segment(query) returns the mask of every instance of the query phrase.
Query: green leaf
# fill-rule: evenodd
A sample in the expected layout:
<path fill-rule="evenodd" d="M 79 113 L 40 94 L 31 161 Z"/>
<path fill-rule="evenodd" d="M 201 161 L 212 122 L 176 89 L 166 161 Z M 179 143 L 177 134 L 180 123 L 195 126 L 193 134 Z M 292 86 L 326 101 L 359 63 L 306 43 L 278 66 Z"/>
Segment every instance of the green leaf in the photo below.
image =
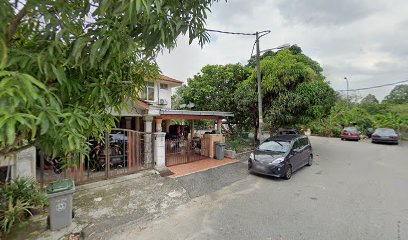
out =
<path fill-rule="evenodd" d="M 7 63 L 7 56 L 8 56 L 7 52 L 7 48 L 6 43 L 2 40 L 4 39 L 0 38 L 0 51 L 1 49 L 0 54 L 0 70 L 4 68 L 5 68 L 5 67 Z"/>
<path fill-rule="evenodd" d="M 51 65 L 53 72 L 55 75 L 58 81 L 61 85 L 63 84 L 67 81 L 65 73 L 62 67 L 62 66 L 55 67 L 54 65 Z"/>
<path fill-rule="evenodd" d="M 50 124 L 48 119 L 45 113 L 43 112 L 41 112 L 38 118 L 38 121 L 36 122 L 39 122 L 41 126 L 41 129 L 40 134 L 43 135 L 47 132 L 50 126 L 49 124 Z"/>
<path fill-rule="evenodd" d="M 91 67 L 93 67 L 98 57 L 98 52 L 100 49 L 103 42 L 103 39 L 99 39 L 101 40 L 97 40 L 93 45 L 91 49 L 90 61 Z"/>
<path fill-rule="evenodd" d="M 6 134 L 7 138 L 7 143 L 8 145 L 12 145 L 14 142 L 16 138 L 15 124 L 15 120 L 13 119 L 11 119 L 11 120 L 7 122 Z"/>
<path fill-rule="evenodd" d="M 29 80 L 30 80 L 31 83 L 40 88 L 43 90 L 47 91 L 48 92 L 47 88 L 43 83 L 39 81 L 29 74 L 27 74 L 23 73 L 22 76 L 23 76 Z"/>

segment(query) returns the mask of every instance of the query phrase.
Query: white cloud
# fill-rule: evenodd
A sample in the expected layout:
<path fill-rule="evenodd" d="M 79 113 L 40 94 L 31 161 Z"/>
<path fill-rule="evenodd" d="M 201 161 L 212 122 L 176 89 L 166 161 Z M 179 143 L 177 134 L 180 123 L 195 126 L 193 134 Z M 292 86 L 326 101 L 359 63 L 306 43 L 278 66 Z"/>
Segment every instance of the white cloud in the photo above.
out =
<path fill-rule="evenodd" d="M 264 0 L 260 1 L 232 0 L 226 3 L 222 1 L 214 4 L 207 20 L 208 28 L 231 31 L 252 32 L 270 29 L 271 33 L 261 39 L 261 49 L 276 47 L 284 43 L 297 44 L 303 49 L 304 53 L 316 60 L 323 66 L 325 75 L 335 89 L 345 89 L 344 75 L 350 78 L 350 88 L 357 88 L 388 83 L 408 79 L 408 34 L 406 30 L 408 26 L 408 2 L 400 0 L 388 1 L 384 0 L 340 1 L 312 0 L 305 1 L 299 0 L 286 1 L 282 0 Z M 177 48 L 158 57 L 158 62 L 164 74 L 183 80 L 191 77 L 207 64 L 246 63 L 250 55 L 255 38 L 251 36 L 224 35 L 212 33 L 212 41 L 201 49 L 196 42 L 189 46 L 187 37 L 179 38 Z M 362 97 L 371 92 L 381 100 L 393 87 L 360 91 Z"/>

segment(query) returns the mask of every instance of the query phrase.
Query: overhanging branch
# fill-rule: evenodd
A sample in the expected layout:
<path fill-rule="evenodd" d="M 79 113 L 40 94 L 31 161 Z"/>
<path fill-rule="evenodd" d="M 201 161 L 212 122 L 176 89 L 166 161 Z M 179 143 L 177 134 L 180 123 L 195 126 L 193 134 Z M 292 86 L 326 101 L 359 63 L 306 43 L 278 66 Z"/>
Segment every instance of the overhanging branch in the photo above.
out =
<path fill-rule="evenodd" d="M 10 22 L 8 30 L 9 34 L 9 40 L 11 41 L 13 38 L 18 26 L 21 22 L 21 21 L 27 13 L 28 9 L 28 0 L 27 2 L 21 10 L 15 15 L 14 19 Z"/>

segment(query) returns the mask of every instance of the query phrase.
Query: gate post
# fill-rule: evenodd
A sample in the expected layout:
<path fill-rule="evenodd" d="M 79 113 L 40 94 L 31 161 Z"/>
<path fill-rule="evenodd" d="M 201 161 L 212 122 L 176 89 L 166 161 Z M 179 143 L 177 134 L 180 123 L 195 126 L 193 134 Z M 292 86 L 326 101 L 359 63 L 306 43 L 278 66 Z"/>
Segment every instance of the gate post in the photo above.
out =
<path fill-rule="evenodd" d="M 151 135 L 152 129 L 152 125 L 153 117 L 151 116 L 145 116 L 144 119 L 145 123 L 145 127 L 144 132 L 145 130 L 146 134 L 144 134 L 144 165 L 147 169 L 148 168 L 152 167 L 152 161 L 153 163 L 152 154 L 152 133 Z"/>
<path fill-rule="evenodd" d="M 165 165 L 165 134 L 167 133 L 159 132 L 155 132 L 154 135 L 154 145 L 153 143 L 154 149 L 154 161 L 155 165 L 154 166 L 156 170 L 160 172 L 163 171 L 167 171 L 167 169 Z"/>

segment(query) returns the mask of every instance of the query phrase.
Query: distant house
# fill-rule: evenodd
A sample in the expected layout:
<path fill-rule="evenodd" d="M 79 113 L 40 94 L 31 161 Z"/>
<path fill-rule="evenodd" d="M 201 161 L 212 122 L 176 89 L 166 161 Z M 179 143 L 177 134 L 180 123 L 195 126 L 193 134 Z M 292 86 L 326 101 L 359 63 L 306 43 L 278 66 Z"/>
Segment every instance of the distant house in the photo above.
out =
<path fill-rule="evenodd" d="M 168 172 L 168 167 L 214 157 L 215 147 L 215 142 L 224 141 L 224 137 L 221 133 L 222 120 L 234 114 L 226 112 L 182 110 L 176 110 L 172 109 L 171 101 L 172 89 L 181 86 L 183 82 L 167 76 L 161 75 L 156 81 L 145 81 L 145 86 L 136 100 L 129 100 L 126 107 L 119 112 L 109 111 L 113 115 L 120 118 L 116 126 L 109 134 L 104 134 L 105 140 L 91 143 L 91 151 L 89 156 L 79 160 L 79 164 L 65 171 L 65 176 L 74 180 L 78 184 L 101 179 L 105 179 L 124 174 L 131 174 L 143 170 L 154 168 L 160 172 Z M 201 135 L 194 132 L 194 120 L 213 120 L 217 125 L 217 131 Z M 61 177 L 50 168 L 41 168 L 40 181 L 47 182 Z M 179 124 L 181 119 L 184 124 Z"/>
<path fill-rule="evenodd" d="M 232 113 L 225 112 L 211 111 L 176 110 L 172 109 L 171 100 L 172 88 L 181 86 L 183 82 L 167 76 L 162 75 L 155 81 L 146 81 L 145 86 L 140 95 L 139 100 L 128 103 L 128 109 L 124 109 L 119 113 L 112 112 L 112 114 L 120 117 L 120 122 L 116 128 L 132 130 L 145 133 L 166 133 L 166 145 L 162 152 L 166 155 L 166 166 L 170 166 L 175 164 L 186 163 L 200 158 L 191 153 L 183 154 L 184 150 L 177 150 L 168 146 L 175 145 L 180 146 L 179 139 L 177 143 L 172 143 L 170 137 L 174 138 L 177 134 L 190 143 L 184 143 L 180 145 L 194 145 L 193 140 L 195 136 L 198 142 L 199 135 L 194 133 L 194 120 L 214 120 L 217 124 L 217 133 L 221 133 L 222 120 L 228 117 L 233 117 Z M 200 144 L 200 154 L 206 157 L 213 157 L 214 150 L 213 141 L 223 141 L 222 135 L 218 134 L 218 138 L 214 133 L 211 137 L 207 136 L 200 142 L 209 142 L 205 144 Z M 144 145 L 145 150 L 144 161 L 149 162 L 150 155 L 149 150 L 154 148 Z M 175 120 L 183 120 L 188 124 L 183 126 L 175 124 Z M 145 135 L 146 142 L 150 141 L 149 136 Z M 177 160 L 173 159 L 177 156 Z"/>

